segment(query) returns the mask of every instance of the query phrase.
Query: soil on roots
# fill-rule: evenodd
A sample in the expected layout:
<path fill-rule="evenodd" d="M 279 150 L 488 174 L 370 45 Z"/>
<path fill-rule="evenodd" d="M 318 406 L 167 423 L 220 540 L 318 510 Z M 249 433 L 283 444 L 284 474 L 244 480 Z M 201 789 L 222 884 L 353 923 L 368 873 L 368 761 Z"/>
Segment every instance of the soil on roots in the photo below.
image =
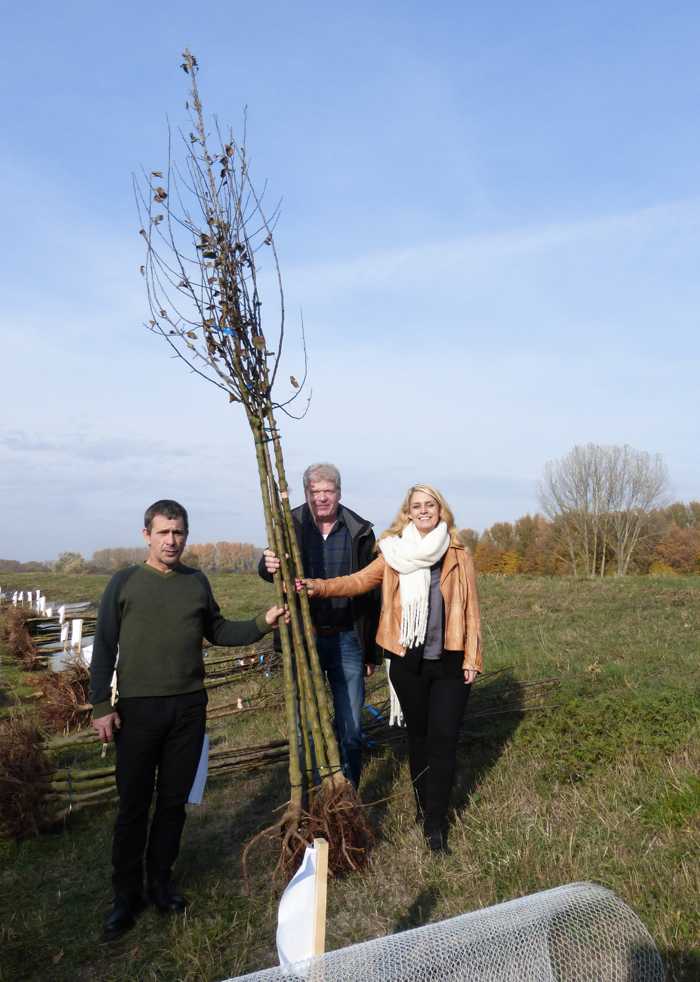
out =
<path fill-rule="evenodd" d="M 247 861 L 252 849 L 263 840 L 282 840 L 276 874 L 288 881 L 300 866 L 306 849 L 317 838 L 325 838 L 329 845 L 328 871 L 336 876 L 359 870 L 366 864 L 374 838 L 366 812 L 352 783 L 339 773 L 324 779 L 319 787 L 315 789 L 307 811 L 289 802 L 280 821 L 256 834 L 248 843 L 242 857 L 244 879 L 248 880 Z"/>

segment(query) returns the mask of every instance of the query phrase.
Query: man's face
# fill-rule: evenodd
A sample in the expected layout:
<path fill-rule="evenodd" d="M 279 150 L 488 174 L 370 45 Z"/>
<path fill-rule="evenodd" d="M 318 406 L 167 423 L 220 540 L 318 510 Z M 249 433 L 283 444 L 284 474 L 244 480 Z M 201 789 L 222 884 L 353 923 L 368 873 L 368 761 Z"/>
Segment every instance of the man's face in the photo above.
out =
<path fill-rule="evenodd" d="M 143 535 L 148 547 L 147 561 L 151 566 L 164 572 L 176 566 L 185 548 L 187 537 L 187 532 L 182 518 L 172 519 L 157 514 L 153 519 L 150 532 L 144 528 Z"/>
<path fill-rule="evenodd" d="M 335 521 L 337 514 L 341 495 L 333 481 L 323 480 L 311 481 L 306 492 L 306 498 L 316 523 L 326 523 Z"/>

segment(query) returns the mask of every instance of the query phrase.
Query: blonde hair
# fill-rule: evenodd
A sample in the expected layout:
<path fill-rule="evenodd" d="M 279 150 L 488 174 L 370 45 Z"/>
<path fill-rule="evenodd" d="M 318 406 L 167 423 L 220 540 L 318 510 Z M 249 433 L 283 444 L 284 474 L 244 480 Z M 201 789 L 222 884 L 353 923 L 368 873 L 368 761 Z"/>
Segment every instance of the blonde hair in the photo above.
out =
<path fill-rule="evenodd" d="M 379 541 L 390 536 L 399 536 L 411 521 L 409 509 L 412 496 L 417 492 L 425 493 L 435 499 L 439 506 L 439 520 L 446 523 L 450 539 L 451 545 L 463 547 L 456 527 L 453 513 L 444 496 L 435 487 L 425 484 L 417 484 L 409 488 L 395 518 L 390 527 L 379 536 Z"/>

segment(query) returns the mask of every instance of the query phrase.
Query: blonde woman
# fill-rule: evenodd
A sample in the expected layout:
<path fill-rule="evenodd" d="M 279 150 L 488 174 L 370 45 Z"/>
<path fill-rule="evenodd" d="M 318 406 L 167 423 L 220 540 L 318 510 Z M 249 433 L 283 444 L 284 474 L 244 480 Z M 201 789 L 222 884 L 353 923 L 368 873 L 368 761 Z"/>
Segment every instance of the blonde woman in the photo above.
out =
<path fill-rule="evenodd" d="M 457 741 L 471 686 L 482 666 L 479 605 L 472 556 L 457 536 L 453 514 L 441 493 L 427 484 L 411 486 L 391 527 L 381 535 L 377 544 L 378 558 L 361 570 L 351 575 L 327 579 L 302 580 L 310 597 L 354 597 L 381 585 L 382 605 L 376 641 L 390 659 L 390 677 L 401 704 L 407 727 L 410 766 L 417 805 L 417 819 L 422 821 L 427 843 L 433 852 L 447 851 L 447 816 L 455 769 Z"/>

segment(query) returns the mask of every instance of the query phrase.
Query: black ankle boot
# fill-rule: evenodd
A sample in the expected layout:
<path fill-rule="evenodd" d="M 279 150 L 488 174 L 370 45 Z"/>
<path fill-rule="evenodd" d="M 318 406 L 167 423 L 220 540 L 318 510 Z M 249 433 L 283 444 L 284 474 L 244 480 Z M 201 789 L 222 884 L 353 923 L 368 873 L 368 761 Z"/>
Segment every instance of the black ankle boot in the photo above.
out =
<path fill-rule="evenodd" d="M 425 836 L 426 842 L 431 852 L 436 853 L 441 853 L 448 856 L 451 852 L 447 843 L 447 829 L 441 829 L 433 831 L 425 831 Z"/>
<path fill-rule="evenodd" d="M 104 942 L 110 942 L 118 939 L 135 925 L 138 914 L 142 911 L 144 906 L 143 897 L 138 894 L 116 894 L 112 902 L 112 906 L 105 917 L 102 938 Z"/>
<path fill-rule="evenodd" d="M 172 882 L 154 882 L 149 885 L 148 894 L 150 900 L 159 911 L 163 913 L 175 913 L 179 914 L 184 912 L 188 905 L 187 899 L 176 891 Z"/>

